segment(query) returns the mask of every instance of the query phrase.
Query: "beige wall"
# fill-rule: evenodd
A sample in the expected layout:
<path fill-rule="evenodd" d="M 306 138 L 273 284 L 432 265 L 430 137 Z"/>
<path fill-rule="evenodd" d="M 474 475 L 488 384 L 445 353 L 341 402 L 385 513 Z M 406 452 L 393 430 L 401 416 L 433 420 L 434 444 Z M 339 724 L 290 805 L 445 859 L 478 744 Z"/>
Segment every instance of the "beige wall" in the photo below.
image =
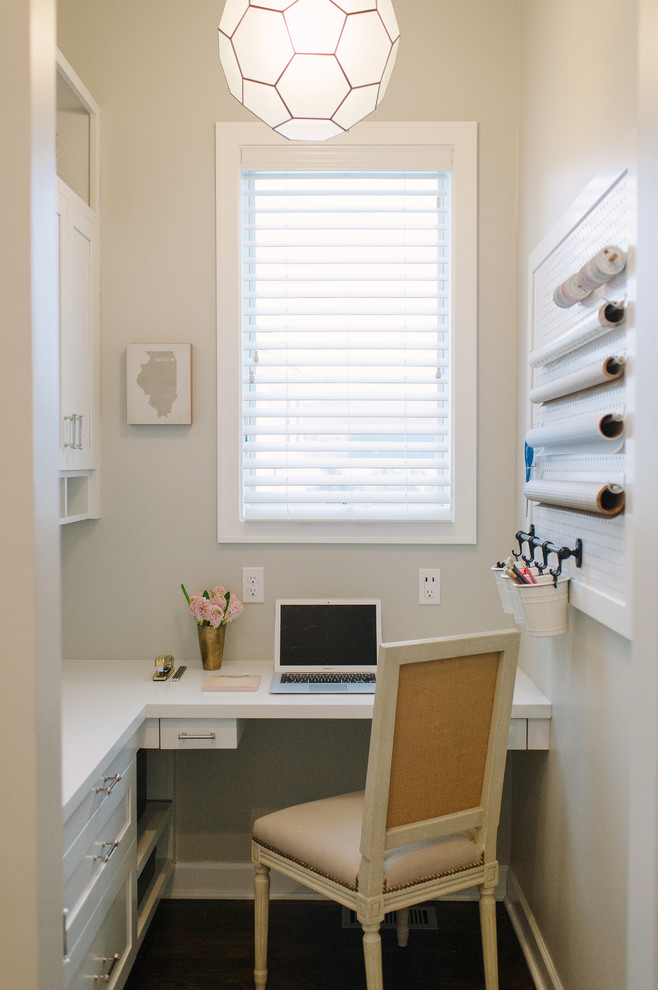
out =
<path fill-rule="evenodd" d="M 270 657 L 274 598 L 287 594 L 372 594 L 382 597 L 385 639 L 497 627 L 503 620 L 489 572 L 514 526 L 509 484 L 514 462 L 514 439 L 497 426 L 514 420 L 515 394 L 501 385 L 515 361 L 516 336 L 513 317 L 497 300 L 515 293 L 517 63 L 518 2 L 453 4 L 445 29 L 435 0 L 398 0 L 396 7 L 403 36 L 397 67 L 378 119 L 473 119 L 480 123 L 479 544 L 461 547 L 267 546 L 218 545 L 216 541 L 216 452 L 214 184 L 214 124 L 216 120 L 253 119 L 228 93 L 216 53 L 217 0 L 146 0 L 91 4 L 84 0 L 59 0 L 59 46 L 102 107 L 102 363 L 103 480 L 101 520 L 69 526 L 63 534 L 64 653 L 74 657 L 150 657 L 165 649 L 180 657 L 196 653 L 194 624 L 185 610 L 180 581 L 190 589 L 221 582 L 240 592 L 242 565 L 265 567 L 266 604 L 250 606 L 227 635 L 227 658 Z M 125 344 L 146 340 L 192 341 L 195 355 L 195 421 L 192 427 L 128 427 L 125 423 Z M 442 568 L 442 604 L 435 609 L 417 605 L 418 567 Z"/>
<path fill-rule="evenodd" d="M 630 643 L 581 613 L 571 609 L 569 633 L 554 641 L 526 641 L 523 665 L 552 700 L 554 713 L 550 752 L 515 763 L 512 821 L 512 866 L 565 988 L 572 990 L 618 990 L 626 985 L 626 936 L 628 856 L 628 821 L 632 660 Z M 633 130 L 637 122 L 636 3 L 617 4 L 612 0 L 542 0 L 522 4 L 519 218 L 520 355 L 525 347 L 527 256 L 589 182 L 617 158 L 627 138 L 631 151 L 626 164 L 633 166 Z M 525 374 L 519 361 L 519 437 L 525 428 Z"/>
<path fill-rule="evenodd" d="M 181 580 L 190 589 L 221 582 L 240 591 L 242 565 L 265 567 L 266 604 L 249 606 L 227 634 L 227 659 L 271 656 L 274 599 L 283 595 L 376 595 L 383 600 L 384 638 L 397 639 L 503 626 L 508 618 L 502 614 L 488 570 L 510 540 L 515 516 L 510 482 L 514 463 L 514 437 L 498 425 L 514 422 L 514 389 L 502 385 L 515 361 L 516 335 L 512 310 L 498 303 L 515 295 L 518 3 L 480 0 L 445 8 L 431 0 L 396 0 L 403 40 L 396 70 L 378 119 L 476 119 L 480 126 L 479 539 L 474 547 L 273 546 L 216 545 L 214 179 L 214 124 L 216 120 L 253 119 L 229 95 L 217 59 L 216 32 L 220 3 L 203 0 L 115 0 L 110 4 L 91 4 L 86 0 L 59 0 L 59 46 L 102 107 L 102 353 L 103 478 L 102 519 L 68 526 L 62 534 L 65 656 L 148 658 L 166 650 L 180 658 L 197 656 L 196 633 L 179 588 Z M 193 427 L 128 427 L 125 423 L 125 344 L 146 340 L 192 341 L 195 355 L 195 421 Z M 205 763 L 182 768 L 178 784 L 192 802 L 179 830 L 179 853 L 190 859 L 231 857 L 236 841 L 229 827 L 202 810 L 207 789 Z M 361 729 L 327 725 L 321 738 L 312 730 L 271 735 L 274 756 L 297 764 L 300 751 L 324 753 L 352 744 L 362 756 L 366 749 Z M 352 785 L 353 776 L 313 760 L 287 798 L 304 797 L 321 781 L 336 789 Z M 259 757 L 245 736 L 243 774 L 237 782 L 243 851 L 251 817 L 250 773 L 256 773 Z M 442 603 L 437 609 L 417 605 L 418 567 L 442 568 Z M 217 773 L 231 772 L 229 754 L 216 762 Z"/>

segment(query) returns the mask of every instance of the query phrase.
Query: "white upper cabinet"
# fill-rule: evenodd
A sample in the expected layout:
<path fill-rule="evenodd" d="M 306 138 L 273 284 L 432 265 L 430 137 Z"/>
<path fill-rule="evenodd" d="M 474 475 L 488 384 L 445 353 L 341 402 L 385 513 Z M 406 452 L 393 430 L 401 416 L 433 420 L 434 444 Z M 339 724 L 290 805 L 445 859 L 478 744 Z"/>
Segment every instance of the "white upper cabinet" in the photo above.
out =
<path fill-rule="evenodd" d="M 98 165 L 99 108 L 67 61 L 58 52 L 57 162 L 59 250 L 60 378 L 59 466 L 60 470 L 60 521 L 65 522 L 98 517 L 100 510 L 100 233 Z"/>
<path fill-rule="evenodd" d="M 98 401 L 99 275 L 99 227 L 96 219 L 75 194 L 59 181 L 58 186 L 58 206 L 60 265 L 60 470 L 98 468 L 99 464 L 96 457 Z"/>

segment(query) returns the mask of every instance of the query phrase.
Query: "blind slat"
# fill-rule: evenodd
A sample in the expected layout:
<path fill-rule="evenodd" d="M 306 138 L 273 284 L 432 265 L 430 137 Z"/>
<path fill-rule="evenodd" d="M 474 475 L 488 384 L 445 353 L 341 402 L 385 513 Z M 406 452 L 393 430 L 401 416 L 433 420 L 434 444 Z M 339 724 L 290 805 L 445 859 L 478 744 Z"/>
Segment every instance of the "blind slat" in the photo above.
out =
<path fill-rule="evenodd" d="M 339 492 L 334 491 L 310 493 L 306 492 L 297 499 L 290 492 L 259 492 L 255 494 L 245 493 L 245 501 L 254 504 L 261 503 L 276 504 L 277 502 L 294 504 L 297 500 L 301 503 L 316 504 L 323 502 L 332 503 L 350 502 L 357 503 L 387 503 L 391 505 L 398 502 L 412 501 L 419 503 L 449 504 L 449 495 L 442 491 L 430 492 L 421 492 L 405 491 L 403 498 L 401 493 L 391 491 L 365 492 L 361 490 L 353 490 L 346 489 Z"/>
<path fill-rule="evenodd" d="M 357 456 L 362 452 L 372 453 L 371 442 L 348 438 L 344 441 L 330 440 L 325 439 L 320 443 L 305 441 L 290 440 L 282 451 L 281 445 L 261 440 L 255 441 L 248 438 L 244 445 L 244 450 L 251 464 L 252 457 L 259 453 L 277 453 L 281 456 L 294 456 L 299 454 L 314 453 L 325 456 L 337 451 Z M 444 453 L 450 449 L 448 443 L 437 441 L 421 441 L 406 439 L 397 443 L 389 440 L 377 442 L 379 455 L 389 452 L 399 452 L 411 455 L 419 452 Z"/>
<path fill-rule="evenodd" d="M 336 428 L 336 424 L 313 423 L 312 431 L 295 424 L 290 424 L 289 429 L 278 427 L 274 424 L 266 423 L 260 423 L 256 426 L 252 426 L 250 419 L 243 424 L 242 431 L 244 436 L 281 436 L 285 442 L 285 437 L 310 435 L 315 436 L 335 436 L 341 434 L 341 430 Z M 422 436 L 449 436 L 449 426 L 426 426 L 420 422 L 409 426 L 408 434 L 415 437 Z M 388 436 L 392 433 L 390 423 L 383 422 L 379 424 L 370 422 L 366 424 L 360 424 L 359 434 L 367 434 L 374 437 Z M 343 435 L 351 436 L 354 431 L 343 431 Z"/>

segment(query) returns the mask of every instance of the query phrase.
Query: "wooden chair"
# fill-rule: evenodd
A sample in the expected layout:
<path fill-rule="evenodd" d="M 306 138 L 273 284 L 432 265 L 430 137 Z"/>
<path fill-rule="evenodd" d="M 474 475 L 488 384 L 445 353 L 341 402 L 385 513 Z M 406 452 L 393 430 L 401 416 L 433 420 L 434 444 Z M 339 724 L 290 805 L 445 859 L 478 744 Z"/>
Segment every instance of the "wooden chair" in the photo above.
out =
<path fill-rule="evenodd" d="M 471 887 L 478 887 L 486 990 L 498 989 L 497 944 L 494 892 L 498 879 L 496 843 L 519 639 L 516 630 L 381 645 L 365 792 L 335 796 L 289 808 L 258 818 L 253 827 L 252 858 L 255 868 L 255 987 L 266 988 L 270 867 L 355 911 L 362 926 L 367 990 L 383 990 L 379 926 L 387 912 L 397 911 L 399 944 L 406 944 L 408 906 Z"/>

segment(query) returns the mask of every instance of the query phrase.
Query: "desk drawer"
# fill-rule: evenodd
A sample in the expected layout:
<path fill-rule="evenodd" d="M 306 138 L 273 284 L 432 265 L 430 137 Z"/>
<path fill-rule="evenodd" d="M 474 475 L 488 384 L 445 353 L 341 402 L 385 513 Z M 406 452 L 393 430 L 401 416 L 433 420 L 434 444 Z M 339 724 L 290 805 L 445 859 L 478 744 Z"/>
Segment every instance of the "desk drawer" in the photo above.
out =
<path fill-rule="evenodd" d="M 237 749 L 244 727 L 244 720 L 231 718 L 166 719 L 160 719 L 160 748 L 180 750 L 195 749 Z"/>
<path fill-rule="evenodd" d="M 527 750 L 527 719 L 521 718 L 512 718 L 510 721 L 507 750 Z"/>

